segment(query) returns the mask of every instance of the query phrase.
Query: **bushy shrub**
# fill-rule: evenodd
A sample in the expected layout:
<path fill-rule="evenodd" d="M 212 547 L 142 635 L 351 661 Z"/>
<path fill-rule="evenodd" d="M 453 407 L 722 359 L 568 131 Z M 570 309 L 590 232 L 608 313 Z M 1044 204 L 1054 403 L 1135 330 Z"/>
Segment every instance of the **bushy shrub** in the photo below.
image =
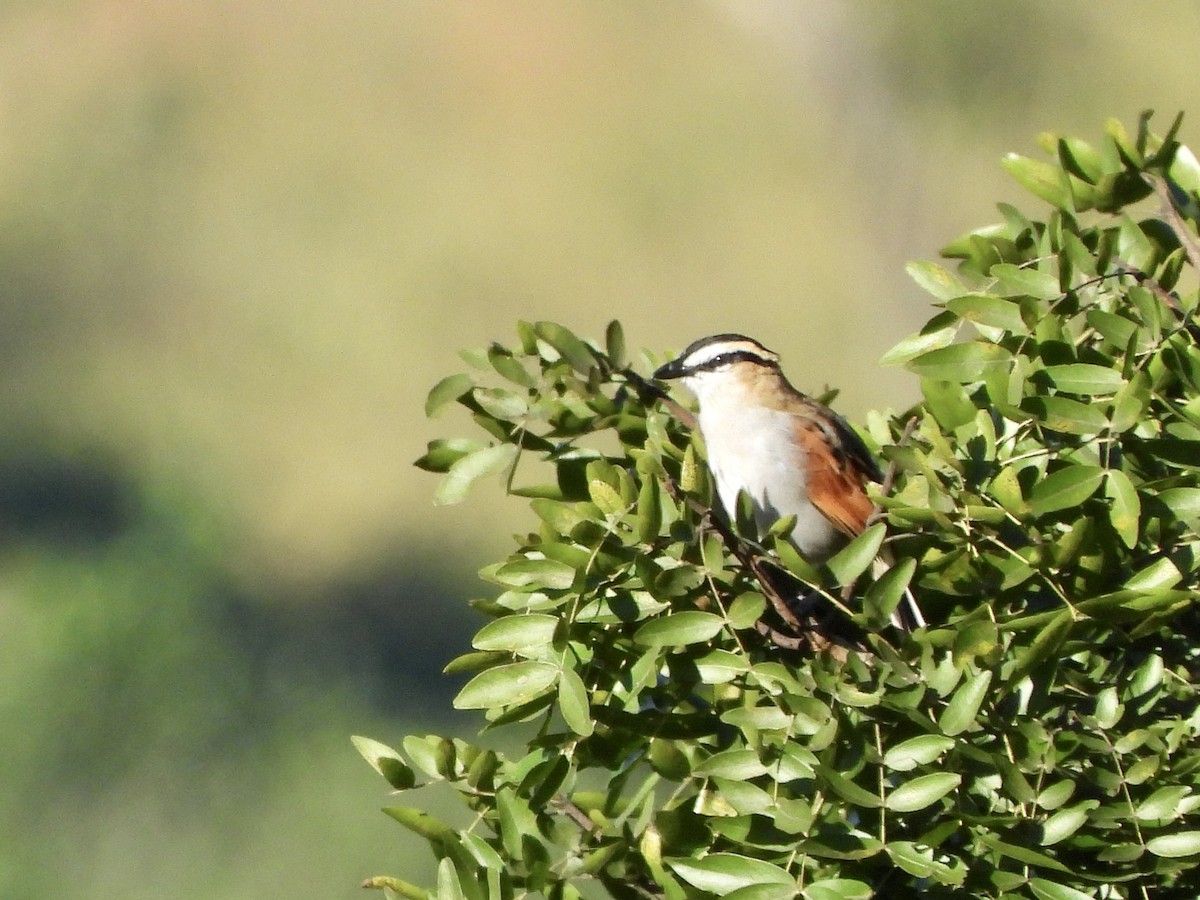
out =
<path fill-rule="evenodd" d="M 440 862 L 432 891 L 384 876 L 367 883 L 408 897 L 490 899 L 607 893 L 618 898 L 726 895 L 733 900 L 934 896 L 1050 898 L 1197 896 L 1200 818 L 1195 591 L 1200 518 L 1200 331 L 1196 327 L 1200 164 L 1174 136 L 1154 137 L 1144 116 L 1134 136 L 1112 122 L 1101 145 L 1046 135 L 1047 162 L 1011 156 L 1003 164 L 1050 208 L 1039 220 L 1002 205 L 1002 222 L 967 234 L 942 251 L 957 267 L 915 263 L 909 273 L 937 299 L 938 314 L 885 356 L 920 377 L 923 402 L 898 416 L 870 415 L 863 436 L 889 465 L 895 482 L 877 493 L 881 520 L 820 569 L 803 562 L 776 529 L 753 540 L 713 516 L 703 453 L 679 414 L 641 377 L 658 359 L 627 366 L 621 327 L 613 323 L 602 347 L 551 323 L 519 324 L 515 346 L 494 345 L 470 358 L 474 371 L 445 379 L 429 395 L 429 414 L 457 401 L 472 412 L 479 436 L 434 442 L 418 465 L 444 474 L 437 500 L 457 503 L 479 478 L 499 473 L 508 491 L 526 497 L 541 526 L 483 575 L 499 592 L 479 607 L 492 618 L 448 670 L 474 673 L 454 705 L 486 711 L 489 730 L 524 722 L 515 754 L 434 736 L 405 738 L 402 753 L 361 737 L 357 746 L 397 791 L 438 780 L 456 787 L 472 814 L 468 828 L 453 828 L 408 805 L 386 812 L 429 842 Z M 767 567 L 783 566 L 825 600 L 834 615 L 792 622 Z M 887 613 L 910 586 L 930 625 L 908 636 L 890 630 Z M 872 583 L 870 565 L 886 536 L 896 565 Z"/>

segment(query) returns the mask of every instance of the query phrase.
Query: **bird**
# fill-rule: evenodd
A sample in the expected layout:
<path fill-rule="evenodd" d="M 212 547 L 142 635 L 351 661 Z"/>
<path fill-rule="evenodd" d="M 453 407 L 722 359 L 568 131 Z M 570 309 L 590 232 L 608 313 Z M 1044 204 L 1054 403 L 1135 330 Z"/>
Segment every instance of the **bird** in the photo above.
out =
<path fill-rule="evenodd" d="M 809 561 L 820 565 L 865 529 L 874 509 L 865 485 L 884 480 L 878 464 L 854 429 L 828 406 L 794 388 L 782 372 L 779 356 L 751 337 L 734 333 L 723 333 L 695 340 L 676 358 L 659 367 L 652 376 L 659 381 L 679 380 L 699 402 L 698 423 L 722 508 L 731 519 L 735 516 L 740 492 L 748 496 L 760 532 L 787 516 L 796 516 L 790 539 L 798 551 Z M 926 624 L 909 593 L 905 612 L 893 620 L 909 630 Z"/>

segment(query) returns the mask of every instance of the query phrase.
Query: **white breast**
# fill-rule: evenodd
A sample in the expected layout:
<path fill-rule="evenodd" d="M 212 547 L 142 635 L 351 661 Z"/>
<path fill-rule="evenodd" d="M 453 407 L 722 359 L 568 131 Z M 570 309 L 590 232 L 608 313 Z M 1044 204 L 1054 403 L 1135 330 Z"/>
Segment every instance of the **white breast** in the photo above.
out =
<path fill-rule="evenodd" d="M 791 536 L 798 549 L 809 559 L 819 563 L 844 544 L 844 537 L 809 501 L 804 454 L 793 441 L 794 418 L 787 413 L 748 405 L 717 396 L 702 398 L 699 423 L 708 451 L 709 465 L 715 479 L 721 503 L 730 517 L 734 517 L 738 492 L 745 491 L 752 501 L 758 526 L 764 530 L 781 517 L 794 515 L 798 518 Z"/>

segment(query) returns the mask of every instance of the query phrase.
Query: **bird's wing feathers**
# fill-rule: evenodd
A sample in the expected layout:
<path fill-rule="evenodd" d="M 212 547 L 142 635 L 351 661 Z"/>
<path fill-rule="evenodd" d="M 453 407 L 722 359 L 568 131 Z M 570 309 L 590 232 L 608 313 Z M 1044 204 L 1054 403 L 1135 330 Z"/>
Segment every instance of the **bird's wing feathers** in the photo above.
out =
<path fill-rule="evenodd" d="M 874 506 L 865 491 L 865 481 L 882 479 L 878 467 L 861 441 L 845 421 L 828 410 L 823 410 L 821 415 L 797 417 L 795 427 L 796 439 L 807 455 L 808 494 L 811 502 L 837 529 L 851 537 L 863 532 Z"/>

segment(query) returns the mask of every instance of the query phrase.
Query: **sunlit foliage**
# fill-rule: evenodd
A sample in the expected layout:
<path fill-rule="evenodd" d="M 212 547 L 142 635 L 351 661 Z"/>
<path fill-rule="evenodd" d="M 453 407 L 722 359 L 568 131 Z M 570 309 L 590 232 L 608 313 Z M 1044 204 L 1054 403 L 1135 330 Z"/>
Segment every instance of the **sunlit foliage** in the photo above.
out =
<path fill-rule="evenodd" d="M 1200 845 L 1195 585 L 1200 566 L 1200 331 L 1196 330 L 1200 164 L 1175 135 L 1154 136 L 1145 116 L 1132 134 L 1113 121 L 1101 145 L 1045 135 L 1046 161 L 1010 156 L 1005 167 L 1043 202 L 1036 216 L 1002 205 L 1002 221 L 955 240 L 943 252 L 956 266 L 916 263 L 909 270 L 941 307 L 925 328 L 886 354 L 922 379 L 923 402 L 899 415 L 871 414 L 863 435 L 890 465 L 895 483 L 877 494 L 882 519 L 819 570 L 805 564 L 780 536 L 739 533 L 713 516 L 702 450 L 669 400 L 641 377 L 657 359 L 627 362 L 622 329 L 614 322 L 602 343 L 585 341 L 555 323 L 519 324 L 517 343 L 467 355 L 473 372 L 449 377 L 430 392 L 428 413 L 461 403 L 480 427 L 475 437 L 435 441 L 418 465 L 443 474 L 438 501 L 459 502 L 479 478 L 500 474 L 509 492 L 526 497 L 541 526 L 482 574 L 497 594 L 477 606 L 492 618 L 448 670 L 473 673 L 454 705 L 486 711 L 488 730 L 525 722 L 523 749 L 514 754 L 435 736 L 405 738 L 402 752 L 358 738 L 358 748 L 398 792 L 436 781 L 454 786 L 474 815 L 467 828 L 450 827 L 410 804 L 386 812 L 428 842 L 439 860 L 435 893 L 442 898 L 574 897 L 597 883 L 615 897 L 845 898 L 913 895 L 1040 898 L 1195 896 Z M 838 617 L 790 617 L 768 565 L 784 567 Z M 890 631 L 887 615 L 907 586 L 931 624 L 910 636 Z M 369 884 L 404 896 L 427 897 L 426 889 L 383 875 Z M 870 564 L 885 538 L 897 563 L 871 584 Z"/>

